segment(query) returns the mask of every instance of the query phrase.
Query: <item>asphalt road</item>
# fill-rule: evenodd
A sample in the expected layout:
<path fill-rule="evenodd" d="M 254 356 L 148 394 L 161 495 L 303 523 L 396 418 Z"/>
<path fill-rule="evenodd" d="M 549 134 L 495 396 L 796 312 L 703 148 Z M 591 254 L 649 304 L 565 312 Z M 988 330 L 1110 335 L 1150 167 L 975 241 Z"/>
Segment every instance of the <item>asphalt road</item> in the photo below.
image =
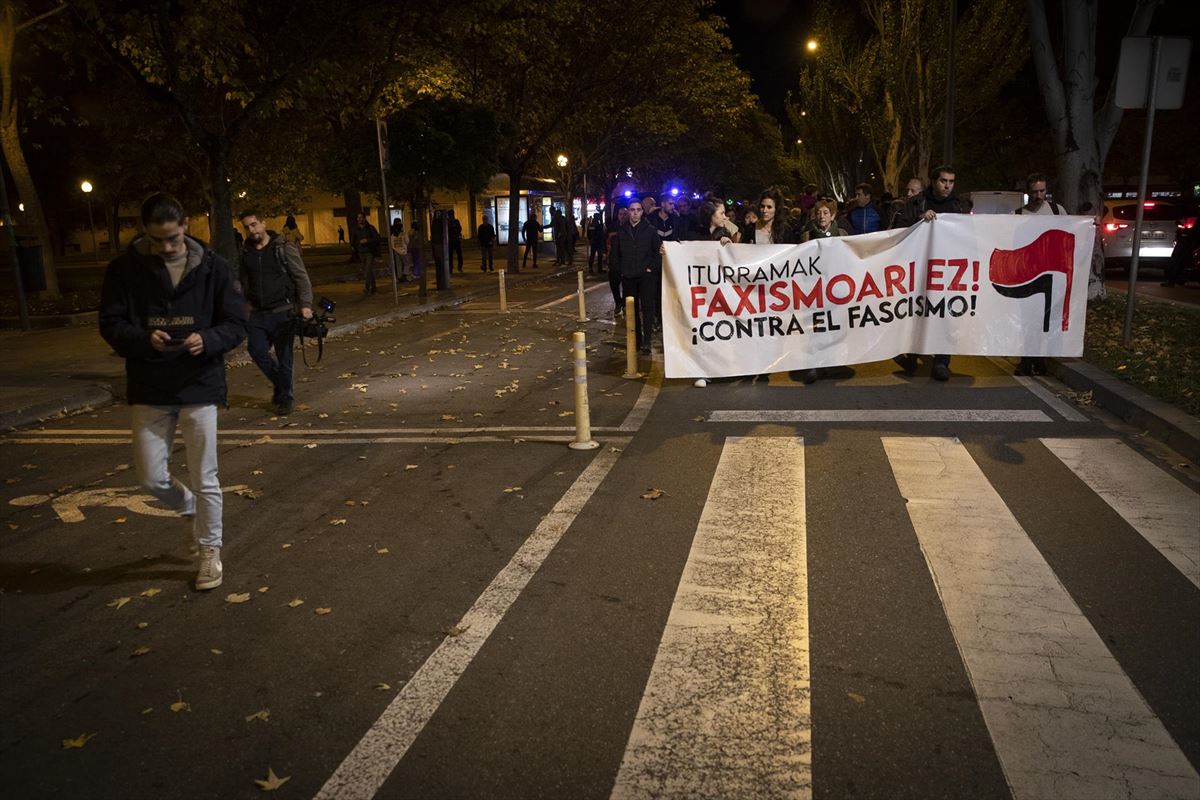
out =
<path fill-rule="evenodd" d="M 1055 382 L 1016 382 L 999 362 L 961 357 L 948 384 L 897 375 L 891 362 L 857 366 L 807 387 L 784 374 L 691 386 L 642 358 L 649 379 L 627 380 L 606 284 L 588 284 L 589 323 L 576 323 L 572 283 L 545 282 L 513 291 L 510 314 L 481 302 L 332 340 L 318 367 L 298 367 L 297 414 L 273 418 L 268 385 L 252 365 L 230 369 L 230 408 L 221 413 L 221 476 L 225 497 L 225 585 L 207 594 L 190 590 L 189 525 L 143 501 L 130 465 L 127 408 L 115 407 L 3 438 L 0 573 L 0 784 L 9 798 L 231 798 L 264 796 L 255 780 L 286 776 L 277 797 L 483 798 L 730 797 L 992 798 L 1200 796 L 1200 589 L 1196 584 L 1197 467 L 1059 396 Z M 568 450 L 574 419 L 570 334 L 587 331 L 593 451 Z"/>

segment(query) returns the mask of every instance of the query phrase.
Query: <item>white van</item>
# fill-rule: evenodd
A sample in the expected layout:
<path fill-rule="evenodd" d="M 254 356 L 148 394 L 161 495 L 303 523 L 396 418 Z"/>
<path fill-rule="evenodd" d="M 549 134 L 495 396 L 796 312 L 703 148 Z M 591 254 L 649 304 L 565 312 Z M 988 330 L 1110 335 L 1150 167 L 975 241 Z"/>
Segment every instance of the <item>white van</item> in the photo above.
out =
<path fill-rule="evenodd" d="M 1016 191 L 972 191 L 965 195 L 973 204 L 972 214 L 1010 214 L 1027 203 L 1026 194 Z"/>

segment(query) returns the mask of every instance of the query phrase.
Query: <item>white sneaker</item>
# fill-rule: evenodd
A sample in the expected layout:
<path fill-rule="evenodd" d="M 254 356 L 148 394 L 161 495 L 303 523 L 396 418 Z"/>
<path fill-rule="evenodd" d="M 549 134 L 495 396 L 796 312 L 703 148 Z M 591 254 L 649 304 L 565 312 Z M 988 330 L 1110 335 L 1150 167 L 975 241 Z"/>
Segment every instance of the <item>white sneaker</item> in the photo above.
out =
<path fill-rule="evenodd" d="M 707 386 L 707 380 L 702 378 L 694 381 L 694 386 L 699 388 L 703 388 Z"/>
<path fill-rule="evenodd" d="M 221 585 L 223 578 L 223 568 L 220 559 L 220 548 L 209 546 L 200 546 L 200 561 L 194 587 L 198 590 L 210 590 Z"/>

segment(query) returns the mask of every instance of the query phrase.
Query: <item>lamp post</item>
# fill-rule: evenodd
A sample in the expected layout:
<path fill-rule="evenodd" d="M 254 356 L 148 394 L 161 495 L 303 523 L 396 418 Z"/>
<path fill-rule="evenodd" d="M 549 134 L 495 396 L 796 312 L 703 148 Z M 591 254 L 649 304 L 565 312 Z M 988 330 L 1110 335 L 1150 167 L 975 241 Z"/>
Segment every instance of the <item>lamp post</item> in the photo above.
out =
<path fill-rule="evenodd" d="M 84 193 L 87 200 L 89 223 L 93 247 L 93 255 L 98 257 L 98 247 L 90 197 L 94 187 L 89 181 L 85 180 L 80 185 L 80 190 Z"/>
<path fill-rule="evenodd" d="M 819 44 L 817 40 L 813 38 L 809 38 L 805 44 L 806 51 L 810 53 L 815 53 L 819 48 Z"/>

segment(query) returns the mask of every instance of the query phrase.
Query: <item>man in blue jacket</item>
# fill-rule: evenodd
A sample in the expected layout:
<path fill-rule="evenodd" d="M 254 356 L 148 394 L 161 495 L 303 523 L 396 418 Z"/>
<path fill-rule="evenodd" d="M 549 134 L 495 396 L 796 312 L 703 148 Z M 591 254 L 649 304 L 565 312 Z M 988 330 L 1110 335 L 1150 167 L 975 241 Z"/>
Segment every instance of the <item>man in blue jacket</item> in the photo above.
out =
<path fill-rule="evenodd" d="M 847 221 L 852 235 L 878 231 L 882 228 L 880 215 L 872 200 L 872 187 L 865 182 L 855 186 L 854 205 L 847 215 Z"/>
<path fill-rule="evenodd" d="M 198 590 L 213 589 L 222 583 L 222 495 L 217 472 L 217 404 L 227 404 L 224 355 L 246 337 L 244 301 L 237 291 L 228 262 L 187 234 L 187 220 L 179 201 L 166 193 L 157 193 L 142 203 L 141 218 L 144 234 L 108 265 L 104 276 L 99 317 L 101 335 L 126 362 L 127 398 L 132 407 L 132 434 L 136 467 L 144 489 L 181 516 L 191 518 L 200 558 L 195 584 Z M 192 486 L 188 487 L 172 475 L 168 466 L 176 428 L 181 427 Z"/>

